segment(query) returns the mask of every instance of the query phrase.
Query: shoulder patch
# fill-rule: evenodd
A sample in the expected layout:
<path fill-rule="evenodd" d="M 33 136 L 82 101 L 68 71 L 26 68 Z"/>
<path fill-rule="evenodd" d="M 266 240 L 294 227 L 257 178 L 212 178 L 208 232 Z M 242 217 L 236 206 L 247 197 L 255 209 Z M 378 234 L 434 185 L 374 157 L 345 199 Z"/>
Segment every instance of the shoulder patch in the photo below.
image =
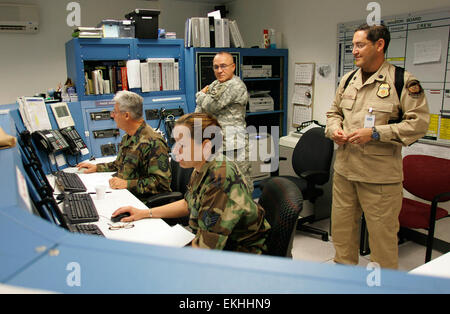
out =
<path fill-rule="evenodd" d="M 157 162 L 158 160 L 158 166 L 160 170 L 164 172 L 168 171 L 169 167 L 169 163 L 168 156 L 164 154 L 162 154 L 158 157 Z"/>
<path fill-rule="evenodd" d="M 423 89 L 420 84 L 418 80 L 412 80 L 406 84 L 406 89 L 407 87 L 410 96 L 418 96 L 422 94 L 423 93 Z"/>

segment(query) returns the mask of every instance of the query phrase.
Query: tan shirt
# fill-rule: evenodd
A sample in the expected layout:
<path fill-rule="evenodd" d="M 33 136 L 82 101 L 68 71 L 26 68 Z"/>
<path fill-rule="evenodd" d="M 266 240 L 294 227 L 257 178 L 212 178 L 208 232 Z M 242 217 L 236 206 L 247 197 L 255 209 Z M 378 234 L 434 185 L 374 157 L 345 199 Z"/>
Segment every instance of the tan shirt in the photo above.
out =
<path fill-rule="evenodd" d="M 416 78 L 406 71 L 404 77 L 404 86 L 401 97 L 401 104 L 395 89 L 395 67 L 385 61 L 380 68 L 363 85 L 361 69 L 357 71 L 344 92 L 344 85 L 349 73 L 342 78 L 332 105 L 327 114 L 326 136 L 331 138 L 334 131 L 340 128 L 347 134 L 364 127 L 365 116 L 369 114 L 370 107 L 375 117 L 375 126 L 380 135 L 380 141 L 373 140 L 363 145 L 346 143 L 338 148 L 334 166 L 334 170 L 348 179 L 354 181 L 373 183 L 393 183 L 402 182 L 403 177 L 401 148 L 413 143 L 425 135 L 428 129 L 429 121 L 429 111 L 427 101 L 423 91 L 414 94 L 407 88 Z M 385 96 L 386 92 L 380 91 L 380 86 L 387 83 L 389 87 L 388 95 L 383 98 L 378 95 Z M 391 122 L 398 120 L 400 111 L 403 115 L 401 122 Z"/>

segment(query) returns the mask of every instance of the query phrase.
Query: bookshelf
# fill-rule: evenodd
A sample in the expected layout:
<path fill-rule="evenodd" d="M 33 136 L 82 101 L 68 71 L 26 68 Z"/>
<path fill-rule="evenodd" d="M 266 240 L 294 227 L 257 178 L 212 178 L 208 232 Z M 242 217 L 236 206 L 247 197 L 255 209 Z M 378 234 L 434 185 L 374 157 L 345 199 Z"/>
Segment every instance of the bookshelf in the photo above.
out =
<path fill-rule="evenodd" d="M 268 91 L 274 102 L 273 110 L 267 111 L 250 112 L 247 107 L 247 125 L 262 126 L 280 126 L 280 136 L 286 135 L 287 129 L 287 94 L 288 62 L 288 49 L 238 48 L 185 48 L 186 99 L 189 112 L 193 112 L 196 106 L 195 97 L 195 93 L 202 89 L 205 85 L 209 84 L 215 79 L 212 67 L 212 61 L 216 53 L 220 51 L 226 51 L 232 54 L 235 60 L 236 66 L 236 70 L 235 75 L 238 75 L 246 85 L 249 92 L 255 90 L 262 91 Z M 270 65 L 272 72 L 271 77 L 247 77 L 243 78 L 243 65 Z"/>
<path fill-rule="evenodd" d="M 111 71 L 113 67 L 120 67 L 127 66 L 127 61 L 134 60 L 140 60 L 139 64 L 146 63 L 148 58 L 172 58 L 178 65 L 178 80 L 174 74 L 172 78 L 175 83 L 165 90 L 142 91 L 142 88 L 128 88 L 128 90 L 138 93 L 144 98 L 144 120 L 154 128 L 159 128 L 165 135 L 166 131 L 163 119 L 171 114 L 176 117 L 188 111 L 186 99 L 184 40 L 178 39 L 148 39 L 126 38 L 104 38 L 96 39 L 74 38 L 66 43 L 66 57 L 67 75 L 74 82 L 78 96 L 78 102 L 70 104 L 80 107 L 80 113 L 84 126 L 86 140 L 91 155 L 97 157 L 115 155 L 124 131 L 118 129 L 113 119 L 109 116 L 114 106 L 113 98 L 115 91 L 123 89 L 118 85 L 111 85 L 108 93 L 89 94 L 90 89 L 85 82 L 85 74 L 92 80 L 92 71 L 100 69 L 103 75 L 103 79 L 111 82 L 110 73 L 120 73 Z"/>
<path fill-rule="evenodd" d="M 178 67 L 179 79 L 177 83 L 177 89 L 158 91 L 142 92 L 142 88 L 128 88 L 144 97 L 153 96 L 185 94 L 184 77 L 184 41 L 180 39 L 153 39 L 119 38 L 110 38 L 92 39 L 74 38 L 66 43 L 66 57 L 67 75 L 75 83 L 79 101 L 87 100 L 110 99 L 113 95 L 115 91 L 111 88 L 109 93 L 90 94 L 86 92 L 85 73 L 92 80 L 92 71 L 96 69 L 103 69 L 103 78 L 112 82 L 113 80 L 109 74 L 110 67 L 126 67 L 126 62 L 130 60 L 139 60 L 143 63 L 148 58 L 171 58 L 178 63 Z"/>

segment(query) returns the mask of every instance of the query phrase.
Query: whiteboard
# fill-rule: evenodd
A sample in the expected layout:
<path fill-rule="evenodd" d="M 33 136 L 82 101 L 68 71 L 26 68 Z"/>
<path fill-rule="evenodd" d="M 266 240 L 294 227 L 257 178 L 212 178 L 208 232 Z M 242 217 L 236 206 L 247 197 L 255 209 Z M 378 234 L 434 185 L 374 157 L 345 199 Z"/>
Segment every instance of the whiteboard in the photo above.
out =
<path fill-rule="evenodd" d="M 419 141 L 426 143 L 450 146 L 450 40 L 449 36 L 450 30 L 450 7 L 436 11 L 429 11 L 396 15 L 382 18 L 382 22 L 390 28 L 391 40 L 386 55 L 386 60 L 392 64 L 404 68 L 418 78 L 424 90 L 429 104 L 431 119 L 430 129 L 426 136 Z M 337 35 L 337 58 L 336 87 L 344 74 L 356 69 L 351 48 L 354 30 L 359 26 L 367 21 L 362 20 L 338 24 Z"/>

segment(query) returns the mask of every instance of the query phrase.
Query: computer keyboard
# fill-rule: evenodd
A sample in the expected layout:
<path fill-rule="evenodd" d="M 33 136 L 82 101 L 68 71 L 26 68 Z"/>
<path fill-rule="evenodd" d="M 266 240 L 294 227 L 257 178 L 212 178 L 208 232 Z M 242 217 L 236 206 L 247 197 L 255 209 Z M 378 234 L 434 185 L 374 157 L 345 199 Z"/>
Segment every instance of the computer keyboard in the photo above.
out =
<path fill-rule="evenodd" d="M 66 215 L 69 222 L 73 224 L 98 221 L 99 219 L 98 213 L 92 200 L 89 194 L 69 194 L 65 196 L 63 210 Z"/>
<path fill-rule="evenodd" d="M 69 173 L 61 171 L 59 171 L 55 174 L 56 178 L 56 183 L 59 189 L 62 191 L 75 193 L 76 192 L 86 192 L 87 190 L 85 186 L 79 177 L 76 173 Z"/>
<path fill-rule="evenodd" d="M 71 232 L 80 233 L 94 235 L 103 236 L 104 238 L 104 234 L 103 233 L 97 225 L 93 224 L 79 224 L 77 225 L 71 225 L 70 224 L 69 229 Z"/>

